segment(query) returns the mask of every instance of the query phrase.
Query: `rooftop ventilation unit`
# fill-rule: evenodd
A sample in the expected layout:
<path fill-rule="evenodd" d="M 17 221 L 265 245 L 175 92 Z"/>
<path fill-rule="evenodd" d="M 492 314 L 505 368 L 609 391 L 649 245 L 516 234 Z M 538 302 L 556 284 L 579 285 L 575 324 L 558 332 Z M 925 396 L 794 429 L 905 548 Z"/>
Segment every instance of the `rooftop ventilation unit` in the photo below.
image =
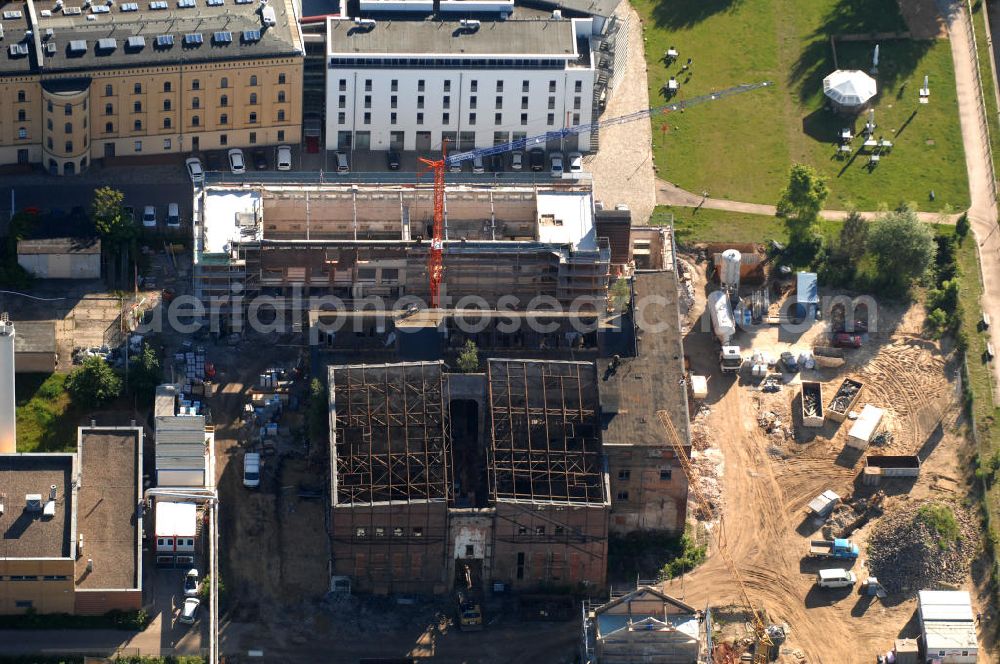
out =
<path fill-rule="evenodd" d="M 46 18 L 51 17 L 52 15 L 52 11 L 47 9 L 44 9 L 40 11 L 40 16 Z"/>
<path fill-rule="evenodd" d="M 43 39 L 47 41 L 54 37 L 54 32 L 53 28 L 46 28 L 43 37 Z"/>
<path fill-rule="evenodd" d="M 137 3 L 129 2 L 131 3 L 123 3 L 120 7 L 120 12 L 134 12 L 138 11 L 139 7 Z"/>
<path fill-rule="evenodd" d="M 68 47 L 69 55 L 78 57 L 81 56 L 87 52 L 87 42 L 84 40 L 70 40 Z"/>
<path fill-rule="evenodd" d="M 43 518 L 53 518 L 56 513 L 56 505 L 55 501 L 50 500 L 45 503 L 43 509 Z"/>
<path fill-rule="evenodd" d="M 354 18 L 353 22 L 356 26 L 365 28 L 372 29 L 376 26 L 377 22 L 373 19 L 365 18 Z"/>
<path fill-rule="evenodd" d="M 276 25 L 276 14 L 274 8 L 268 5 L 261 8 L 261 18 L 264 26 L 271 27 Z"/>
<path fill-rule="evenodd" d="M 83 5 L 84 7 L 88 7 L 92 5 L 93 1 L 94 0 L 83 0 Z"/>
<path fill-rule="evenodd" d="M 55 42 L 50 42 L 45 45 L 45 50 L 48 55 L 53 56 L 57 53 L 57 46 Z"/>
<path fill-rule="evenodd" d="M 193 47 L 201 45 L 203 42 L 203 35 L 199 33 L 189 33 L 184 36 L 184 45 L 186 46 Z"/>
<path fill-rule="evenodd" d="M 82 8 L 78 6 L 74 6 L 70 7 L 64 7 L 63 11 L 64 15 L 70 15 L 68 16 L 79 15 L 82 13 Z"/>
<path fill-rule="evenodd" d="M 481 25 L 481 21 L 474 19 L 462 19 L 459 24 L 465 29 L 473 32 L 478 31 Z"/>
<path fill-rule="evenodd" d="M 9 51 L 10 57 L 14 57 L 14 58 L 26 56 L 28 55 L 28 48 L 27 44 L 21 43 L 16 44 L 10 44 Z"/>
<path fill-rule="evenodd" d="M 22 12 L 19 10 L 4 10 L 3 13 L 3 18 L 7 20 L 18 19 L 22 18 Z"/>
<path fill-rule="evenodd" d="M 195 8 L 196 4 L 195 0 L 178 0 L 177 5 L 180 8 Z"/>
<path fill-rule="evenodd" d="M 143 49 L 145 46 L 145 38 L 142 36 L 128 36 L 126 43 L 126 49 L 128 50 L 137 51 Z"/>
<path fill-rule="evenodd" d="M 91 7 L 91 14 L 101 14 L 110 12 L 110 7 L 106 5 L 95 5 Z"/>
<path fill-rule="evenodd" d="M 217 44 L 227 44 L 233 42 L 233 36 L 231 32 L 227 31 L 222 31 L 213 33 L 213 41 Z"/>
<path fill-rule="evenodd" d="M 252 0 L 235 0 L 235 3 L 239 5 L 246 4 L 250 4 L 254 1 Z"/>
<path fill-rule="evenodd" d="M 212 7 L 217 6 L 221 6 L 224 4 L 224 0 L 207 0 L 207 5 Z"/>
<path fill-rule="evenodd" d="M 172 47 L 174 42 L 173 35 L 159 35 L 156 37 L 155 46 L 158 48 L 164 49 Z"/>
<path fill-rule="evenodd" d="M 113 52 L 117 47 L 117 43 L 116 39 L 110 38 L 103 38 L 98 40 L 96 47 L 98 52 L 107 53 Z"/>
<path fill-rule="evenodd" d="M 164 0 L 156 0 L 150 3 L 150 10 L 166 10 L 168 7 L 168 3 Z"/>
<path fill-rule="evenodd" d="M 64 4 L 64 0 L 56 0 L 53 10 L 57 11 L 63 8 Z"/>
<path fill-rule="evenodd" d="M 42 511 L 42 494 L 26 494 L 25 499 L 25 510 L 29 512 L 38 512 Z"/>
<path fill-rule="evenodd" d="M 257 42 L 261 40 L 261 32 L 258 30 L 245 30 L 242 34 L 242 41 L 246 43 L 252 43 Z"/>
<path fill-rule="evenodd" d="M 57 498 L 58 489 L 57 485 L 53 484 L 54 485 L 50 485 L 49 498 L 50 501 L 55 501 Z"/>

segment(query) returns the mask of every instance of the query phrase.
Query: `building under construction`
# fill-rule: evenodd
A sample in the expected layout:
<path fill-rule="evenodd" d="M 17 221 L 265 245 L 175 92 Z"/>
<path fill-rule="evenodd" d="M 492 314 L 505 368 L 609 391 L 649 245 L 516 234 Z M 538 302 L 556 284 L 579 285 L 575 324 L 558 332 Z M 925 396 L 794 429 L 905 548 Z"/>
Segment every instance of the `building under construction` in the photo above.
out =
<path fill-rule="evenodd" d="M 332 549 L 335 575 L 348 577 L 356 590 L 375 593 L 446 592 L 454 588 L 505 586 L 519 591 L 559 586 L 576 589 L 605 585 L 606 546 L 610 501 L 606 462 L 601 445 L 597 372 L 594 363 L 491 359 L 484 374 L 451 374 L 441 362 L 333 366 L 329 368 L 331 441 Z"/>

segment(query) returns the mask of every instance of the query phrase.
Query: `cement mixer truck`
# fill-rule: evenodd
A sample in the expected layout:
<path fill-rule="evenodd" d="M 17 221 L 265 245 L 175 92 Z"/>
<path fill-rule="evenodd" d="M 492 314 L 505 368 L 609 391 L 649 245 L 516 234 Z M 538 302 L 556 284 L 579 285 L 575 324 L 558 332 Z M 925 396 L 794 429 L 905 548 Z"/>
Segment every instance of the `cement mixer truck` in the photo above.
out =
<path fill-rule="evenodd" d="M 707 304 L 710 314 L 713 331 L 722 347 L 720 351 L 720 368 L 725 373 L 738 372 L 742 365 L 742 358 L 739 346 L 731 343 L 736 331 L 735 319 L 728 296 L 724 291 L 715 291 L 709 295 Z"/>

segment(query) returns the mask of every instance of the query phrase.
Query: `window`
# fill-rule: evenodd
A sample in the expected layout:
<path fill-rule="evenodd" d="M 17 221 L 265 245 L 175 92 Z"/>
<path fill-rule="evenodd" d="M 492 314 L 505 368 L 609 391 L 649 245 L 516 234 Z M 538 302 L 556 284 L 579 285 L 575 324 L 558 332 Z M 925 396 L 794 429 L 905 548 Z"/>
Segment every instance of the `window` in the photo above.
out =
<path fill-rule="evenodd" d="M 47 142 L 47 146 L 49 150 L 53 150 L 53 141 L 52 137 L 48 137 Z"/>
<path fill-rule="evenodd" d="M 104 92 L 104 96 L 113 96 L 113 86 L 110 84 L 106 84 L 105 87 Z"/>
<path fill-rule="evenodd" d="M 523 80 L 522 83 L 522 92 L 524 93 L 528 93 L 530 89 L 530 82 L 527 80 Z"/>
<path fill-rule="evenodd" d="M 163 102 L 163 110 L 166 111 L 170 111 L 172 106 L 171 100 L 166 98 Z"/>
<path fill-rule="evenodd" d="M 346 114 L 342 112 L 341 112 L 339 113 L 338 114 L 338 124 L 345 124 L 346 122 Z"/>
<path fill-rule="evenodd" d="M 113 133 L 113 123 L 109 122 L 107 122 L 105 126 L 105 133 Z"/>
<path fill-rule="evenodd" d="M 403 535 L 403 529 L 400 527 L 394 527 L 392 531 L 393 537 L 402 537 Z"/>
<path fill-rule="evenodd" d="M 346 95 L 339 95 L 338 98 L 338 108 L 342 109 L 347 107 L 346 106 Z"/>
<path fill-rule="evenodd" d="M 558 525 L 554 528 L 556 535 L 560 535 L 564 534 L 565 530 L 564 526 Z"/>
<path fill-rule="evenodd" d="M 478 86 L 478 81 L 474 79 L 470 81 L 470 91 L 473 92 L 477 92 Z"/>
<path fill-rule="evenodd" d="M 249 97 L 249 101 L 250 105 L 257 105 L 258 101 L 257 93 L 251 93 Z"/>
<path fill-rule="evenodd" d="M 141 101 L 135 101 L 133 105 L 134 112 L 137 113 L 141 113 L 142 111 L 142 105 Z"/>
<path fill-rule="evenodd" d="M 573 106 L 574 110 L 580 110 L 581 106 L 581 98 L 579 97 L 575 97 L 574 100 L 574 104 Z"/>
<path fill-rule="evenodd" d="M 17 100 L 18 102 L 22 102 L 26 101 L 26 92 L 23 90 L 18 90 L 17 95 Z"/>
<path fill-rule="evenodd" d="M 355 538 L 367 538 L 367 529 L 364 527 L 357 527 L 355 533 Z"/>
<path fill-rule="evenodd" d="M 521 101 L 521 109 L 525 111 L 528 107 L 529 102 L 529 98 L 526 96 L 522 96 Z"/>
<path fill-rule="evenodd" d="M 220 98 L 220 106 L 223 107 L 228 107 L 228 96 L 223 94 Z"/>
<path fill-rule="evenodd" d="M 285 131 L 280 129 L 277 133 L 277 139 L 279 142 L 285 140 Z"/>
<path fill-rule="evenodd" d="M 113 104 L 109 103 L 105 104 L 105 108 L 104 115 L 109 116 L 113 115 Z"/>
<path fill-rule="evenodd" d="M 73 127 L 72 123 L 65 123 L 64 129 L 64 133 L 69 134 L 73 133 Z"/>
<path fill-rule="evenodd" d="M 395 109 L 397 108 L 398 102 L 398 98 L 395 94 L 390 97 L 390 108 Z"/>
<path fill-rule="evenodd" d="M 47 111 L 50 113 L 54 112 L 53 111 L 53 103 L 50 101 L 48 101 L 47 104 Z"/>
<path fill-rule="evenodd" d="M 15 608 L 29 609 L 33 609 L 33 600 L 15 600 Z"/>
<path fill-rule="evenodd" d="M 68 580 L 68 576 L 62 575 L 45 575 L 42 580 L 51 581 L 64 581 Z"/>
<path fill-rule="evenodd" d="M 468 545 L 465 545 L 465 557 L 473 557 L 474 555 L 474 546 L 470 544 L 466 544 Z"/>
<path fill-rule="evenodd" d="M 414 527 L 413 530 L 413 537 L 422 537 L 423 535 L 423 528 L 421 527 Z"/>
<path fill-rule="evenodd" d="M 517 579 L 524 579 L 525 563 L 525 552 L 518 552 L 516 556 L 516 575 Z"/>
<path fill-rule="evenodd" d="M 451 80 L 445 80 L 443 83 L 443 91 L 447 93 L 451 91 Z"/>
<path fill-rule="evenodd" d="M 252 124 L 256 124 L 258 120 L 258 117 L 256 112 L 250 112 L 249 117 L 249 123 Z"/>
<path fill-rule="evenodd" d="M 499 92 L 503 92 L 504 87 L 503 86 L 503 80 L 498 80 L 496 83 L 496 92 L 501 93 Z"/>
<path fill-rule="evenodd" d="M 628 481 L 630 478 L 630 469 L 620 469 L 618 473 L 618 479 L 622 481 Z"/>
<path fill-rule="evenodd" d="M 192 100 L 192 109 L 199 109 L 200 107 L 200 98 L 198 97 L 193 97 Z"/>
<path fill-rule="evenodd" d="M 73 142 L 71 141 L 66 141 L 65 144 L 65 152 L 70 153 L 73 151 Z"/>
<path fill-rule="evenodd" d="M 194 115 L 191 119 L 191 123 L 193 127 L 199 127 L 200 125 L 200 116 L 198 115 Z"/>
<path fill-rule="evenodd" d="M 659 476 L 661 481 L 670 481 L 672 478 L 672 468 L 666 468 L 664 469 L 660 469 Z"/>
<path fill-rule="evenodd" d="M 450 96 L 446 94 L 443 98 L 443 108 L 445 109 L 449 109 L 450 107 Z"/>
<path fill-rule="evenodd" d="M 376 538 L 384 537 L 385 535 L 385 531 L 384 527 L 375 527 L 374 532 Z"/>
<path fill-rule="evenodd" d="M 285 84 L 286 82 L 286 74 L 284 73 L 279 73 L 278 78 L 278 84 Z"/>
<path fill-rule="evenodd" d="M 398 91 L 398 80 L 396 79 L 392 79 L 390 85 L 390 89 L 393 93 Z"/>
<path fill-rule="evenodd" d="M 470 109 L 476 109 L 477 107 L 477 97 L 475 96 L 471 96 L 469 100 L 469 105 Z"/>
<path fill-rule="evenodd" d="M 172 126 L 172 120 L 170 117 L 167 117 L 163 118 L 163 128 L 166 129 L 170 129 Z"/>
<path fill-rule="evenodd" d="M 390 115 L 390 124 L 394 125 L 397 124 L 397 113 L 395 112 L 391 112 Z"/>
<path fill-rule="evenodd" d="M 364 108 L 369 109 L 372 107 L 372 99 L 371 95 L 365 95 L 364 98 Z"/>
<path fill-rule="evenodd" d="M 70 104 L 65 104 L 64 109 L 64 114 L 68 116 L 72 115 L 72 105 Z"/>
<path fill-rule="evenodd" d="M 277 115 L 277 121 L 281 122 L 285 121 L 286 117 L 286 113 L 285 110 L 278 110 Z"/>
<path fill-rule="evenodd" d="M 549 88 L 549 93 L 554 93 L 556 90 L 556 81 L 554 80 L 550 80 L 549 83 L 548 90 Z"/>
<path fill-rule="evenodd" d="M 579 113 L 574 113 L 572 117 L 572 124 L 574 125 L 578 125 L 581 123 L 580 118 L 581 117 Z"/>
<path fill-rule="evenodd" d="M 553 126 L 554 124 L 554 114 L 550 113 L 548 114 L 547 115 L 547 125 L 549 126 Z"/>
<path fill-rule="evenodd" d="M 365 112 L 363 116 L 363 124 L 371 124 L 371 112 Z M 418 120 L 418 125 L 420 122 L 420 120 Z"/>
<path fill-rule="evenodd" d="M 502 113 L 495 113 L 495 124 L 498 125 L 502 124 Z"/>
<path fill-rule="evenodd" d="M 198 79 L 193 79 L 192 82 L 192 90 L 200 90 L 200 80 Z"/>
<path fill-rule="evenodd" d="M 26 127 L 20 127 L 18 130 L 18 139 L 27 139 L 28 137 L 28 132 Z"/>
<path fill-rule="evenodd" d="M 368 92 L 372 91 L 372 80 L 370 79 L 365 79 L 364 84 L 364 89 L 367 93 Z"/>
<path fill-rule="evenodd" d="M 163 92 L 168 93 L 172 91 L 172 85 L 170 81 L 165 81 L 163 84 Z"/>
<path fill-rule="evenodd" d="M 534 527 L 534 534 L 537 535 L 544 535 L 545 533 L 545 526 L 543 525 L 538 525 Z"/>
<path fill-rule="evenodd" d="M 228 81 L 228 77 L 222 77 L 220 81 L 220 88 L 225 89 L 229 87 Z"/>
<path fill-rule="evenodd" d="M 140 120 L 135 120 L 134 123 L 134 131 L 141 131 L 142 127 L 142 121 Z"/>
<path fill-rule="evenodd" d="M 339 79 L 339 88 L 338 86 L 339 91 L 346 91 L 346 79 Z"/>
<path fill-rule="evenodd" d="M 523 112 L 520 116 L 520 124 L 525 127 L 528 123 L 528 114 Z"/>
<path fill-rule="evenodd" d="M 450 114 L 446 112 L 442 114 L 442 124 L 446 125 L 450 123 Z"/>
<path fill-rule="evenodd" d="M 503 97 L 498 95 L 495 99 L 495 108 L 498 109 L 502 109 L 503 105 Z"/>
<path fill-rule="evenodd" d="M 228 135 L 226 134 L 221 134 L 220 137 L 220 146 L 224 146 L 228 145 Z"/>
<path fill-rule="evenodd" d="M 548 104 L 547 108 L 550 110 L 554 110 L 555 106 L 555 97 L 551 96 L 548 99 Z"/>
<path fill-rule="evenodd" d="M 422 113 L 417 113 L 416 116 L 416 124 L 421 125 L 423 124 L 424 118 L 424 114 Z"/>
<path fill-rule="evenodd" d="M 225 114 L 221 114 L 219 123 L 223 125 L 229 124 L 228 123 L 228 114 L 223 113 Z"/>
<path fill-rule="evenodd" d="M 417 108 L 419 109 L 423 109 L 424 107 L 424 95 L 423 97 L 422 95 L 417 97 Z"/>
<path fill-rule="evenodd" d="M 616 495 L 617 500 L 622 501 L 628 501 L 629 497 L 629 493 L 627 490 L 617 491 L 617 497 Z"/>
<path fill-rule="evenodd" d="M 425 81 L 421 78 L 418 82 L 417 91 L 422 93 L 425 89 Z"/>
<path fill-rule="evenodd" d="M 163 150 L 170 150 L 171 148 L 172 142 L 170 138 L 165 138 L 163 141 Z M 193 539 L 187 539 L 187 546 L 193 546 Z"/>
<path fill-rule="evenodd" d="M 582 81 L 578 80 L 574 82 L 574 92 L 577 93 L 581 93 L 582 91 Z"/>
<path fill-rule="evenodd" d="M 518 535 L 527 535 L 527 528 L 524 526 L 518 526 Z"/>
<path fill-rule="evenodd" d="M 258 77 L 255 75 L 251 75 L 249 83 L 250 86 L 257 86 L 258 84 Z"/>
<path fill-rule="evenodd" d="M 25 121 L 26 119 L 26 111 L 23 109 L 19 109 L 18 112 L 18 121 Z"/>
<path fill-rule="evenodd" d="M 286 95 L 285 91 L 281 90 L 282 91 L 278 91 L 277 97 L 277 101 L 280 103 L 284 103 L 286 100 Z"/>
<path fill-rule="evenodd" d="M 51 118 L 47 118 L 47 128 L 49 131 L 53 131 L 53 122 Z"/>
<path fill-rule="evenodd" d="M 476 113 L 470 113 L 469 116 L 469 124 L 473 125 L 476 124 Z"/>

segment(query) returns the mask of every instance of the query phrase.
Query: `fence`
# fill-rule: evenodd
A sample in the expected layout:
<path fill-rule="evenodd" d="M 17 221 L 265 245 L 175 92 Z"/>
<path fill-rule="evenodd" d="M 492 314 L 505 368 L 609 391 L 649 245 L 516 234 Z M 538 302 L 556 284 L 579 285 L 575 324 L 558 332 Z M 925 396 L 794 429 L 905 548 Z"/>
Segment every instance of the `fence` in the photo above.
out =
<path fill-rule="evenodd" d="M 998 192 L 989 125 L 986 108 L 984 87 L 981 74 L 978 44 L 975 33 L 974 24 L 974 14 L 972 8 L 971 0 L 966 0 L 964 9 L 967 13 L 969 19 L 965 22 L 968 40 L 971 45 L 971 56 L 976 76 L 977 95 L 979 100 L 977 116 L 978 116 L 982 141 L 985 146 L 990 177 L 992 204 L 996 205 L 998 198 Z M 987 34 L 989 35 L 988 20 L 987 22 Z M 991 53 L 993 47 L 989 44 Z"/>

